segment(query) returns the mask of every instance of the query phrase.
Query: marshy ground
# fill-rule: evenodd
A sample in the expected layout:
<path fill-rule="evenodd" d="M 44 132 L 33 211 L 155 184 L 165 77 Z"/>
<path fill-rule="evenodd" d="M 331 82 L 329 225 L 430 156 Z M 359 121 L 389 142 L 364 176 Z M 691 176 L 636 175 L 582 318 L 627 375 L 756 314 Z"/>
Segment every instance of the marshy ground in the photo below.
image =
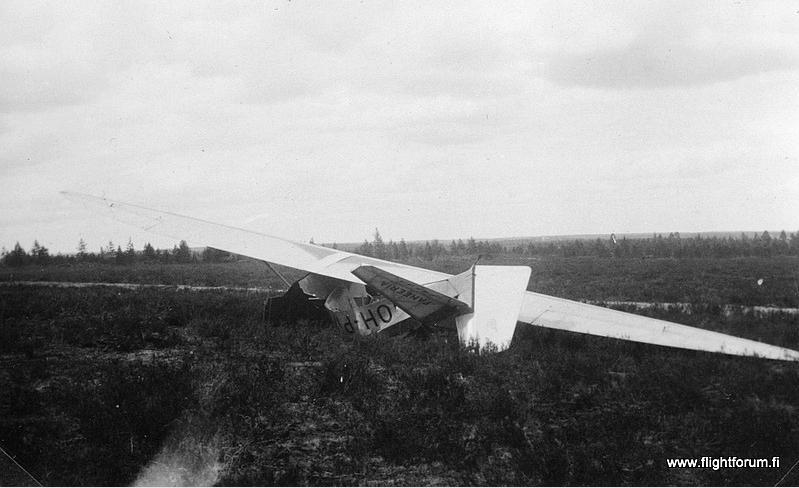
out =
<path fill-rule="evenodd" d="M 261 321 L 265 292 L 160 288 L 64 288 L 15 285 L 0 287 L 0 445 L 44 485 L 196 484 L 293 485 L 412 485 L 447 484 L 536 485 L 774 485 L 799 456 L 799 365 L 663 348 L 529 327 L 520 328 L 510 352 L 480 355 L 459 348 L 454 333 L 443 331 L 425 339 L 346 338 L 332 328 L 302 323 L 270 328 Z M 693 303 L 692 311 L 650 308 L 644 314 L 799 349 L 799 322 L 795 314 L 728 312 L 722 305 L 799 307 L 796 280 L 799 259 L 785 258 L 688 259 L 533 259 L 532 290 L 575 299 Z M 1 269 L 0 279 L 76 281 L 90 281 L 256 287 L 276 286 L 265 270 L 250 262 L 222 264 L 122 266 L 92 264 L 62 267 Z M 704 457 L 781 458 L 781 469 L 668 469 L 666 458 Z M 461 262 L 428 263 L 445 271 L 460 271 Z"/>

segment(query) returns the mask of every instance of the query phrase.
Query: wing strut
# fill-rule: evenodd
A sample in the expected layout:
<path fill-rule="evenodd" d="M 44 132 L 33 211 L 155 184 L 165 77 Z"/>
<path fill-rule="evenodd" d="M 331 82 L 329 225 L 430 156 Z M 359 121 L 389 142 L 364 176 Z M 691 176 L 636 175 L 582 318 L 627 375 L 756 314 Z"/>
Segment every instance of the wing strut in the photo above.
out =
<path fill-rule="evenodd" d="M 270 262 L 261 260 L 274 274 L 286 284 L 286 286 L 290 288 L 292 285 L 292 283 L 286 279 L 283 275 L 274 268 Z"/>

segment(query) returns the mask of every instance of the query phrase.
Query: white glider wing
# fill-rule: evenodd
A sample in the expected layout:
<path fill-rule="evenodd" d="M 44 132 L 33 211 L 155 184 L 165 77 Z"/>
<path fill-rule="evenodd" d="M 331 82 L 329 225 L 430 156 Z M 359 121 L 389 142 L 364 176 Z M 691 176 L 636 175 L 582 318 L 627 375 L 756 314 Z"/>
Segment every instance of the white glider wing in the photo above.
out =
<path fill-rule="evenodd" d="M 499 315 L 489 312 L 493 309 L 503 317 L 502 322 L 513 323 L 512 314 L 518 309 L 518 321 L 544 327 L 665 346 L 737 355 L 799 361 L 799 352 L 733 336 L 526 291 L 521 294 L 521 310 L 516 293 L 524 290 L 524 280 L 511 270 L 498 274 L 506 277 L 494 283 L 490 278 L 484 295 L 489 303 L 482 303 L 474 298 L 475 284 L 471 290 L 461 289 L 473 282 L 474 273 L 465 273 L 456 276 L 309 244 L 299 243 L 252 231 L 85 194 L 61 192 L 68 199 L 105 212 L 115 219 L 153 233 L 254 258 L 337 280 L 361 284 L 368 281 L 378 285 L 378 280 L 386 281 L 383 293 L 396 294 L 395 300 L 401 302 L 413 295 L 431 301 L 433 309 L 450 309 L 460 317 L 459 333 L 469 338 L 485 338 L 495 343 L 503 342 L 511 328 L 496 326 Z M 427 317 L 419 305 L 404 303 L 399 308 L 404 307 Z M 485 311 L 484 320 L 473 321 L 479 312 L 469 313 L 468 307 Z M 436 290 L 429 293 L 417 293 L 416 285 Z M 444 295 L 465 301 L 444 299 Z M 357 276 L 352 272 L 360 268 Z M 501 328 L 501 334 L 493 330 Z"/>
<path fill-rule="evenodd" d="M 395 275 L 422 285 L 447 279 L 450 275 L 426 269 L 390 262 L 315 245 L 295 242 L 261 233 L 172 213 L 84 194 L 69 192 L 61 193 L 70 200 L 104 212 L 114 219 L 152 233 L 186 241 L 197 246 L 206 246 L 321 275 L 353 283 L 363 283 L 351 272 L 362 265 L 376 266 Z"/>
<path fill-rule="evenodd" d="M 519 321 L 544 327 L 650 344 L 744 356 L 754 356 L 772 359 L 799 361 L 799 352 L 788 349 L 738 337 L 610 309 L 527 291 L 525 295 L 519 317 Z"/>

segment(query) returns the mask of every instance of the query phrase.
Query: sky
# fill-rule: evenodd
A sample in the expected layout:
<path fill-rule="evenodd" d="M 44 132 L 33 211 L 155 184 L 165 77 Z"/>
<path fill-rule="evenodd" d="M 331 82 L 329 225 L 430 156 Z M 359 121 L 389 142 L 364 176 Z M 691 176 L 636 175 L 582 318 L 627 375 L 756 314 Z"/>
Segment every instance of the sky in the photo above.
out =
<path fill-rule="evenodd" d="M 597 233 L 799 229 L 799 6 L 794 2 L 484 2 L 259 1 L 255 2 L 139 1 L 60 2 L 4 0 L 0 8 L 0 245 L 10 250 L 18 240 L 28 250 L 35 239 L 53 251 L 74 252 L 81 238 L 92 251 L 109 242 L 170 246 L 174 243 L 109 220 L 63 198 L 58 191 L 71 190 L 175 212 L 301 241 L 360 242 L 378 228 L 385 239 L 449 239 Z"/>

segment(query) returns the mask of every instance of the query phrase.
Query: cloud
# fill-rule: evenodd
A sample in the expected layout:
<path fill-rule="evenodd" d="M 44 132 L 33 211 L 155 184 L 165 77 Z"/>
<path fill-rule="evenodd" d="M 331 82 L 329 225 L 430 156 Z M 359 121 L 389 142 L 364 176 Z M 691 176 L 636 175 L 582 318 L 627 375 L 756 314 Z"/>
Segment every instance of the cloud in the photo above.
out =
<path fill-rule="evenodd" d="M 730 8 L 727 4 L 701 5 L 671 3 L 660 5 L 642 14 L 635 12 L 622 12 L 620 16 L 636 18 L 623 24 L 623 30 L 614 37 L 625 42 L 597 42 L 592 45 L 584 43 L 576 48 L 569 43 L 548 52 L 545 66 L 539 74 L 561 85 L 620 89 L 639 88 L 656 88 L 676 86 L 698 86 L 739 79 L 746 76 L 799 68 L 799 36 L 786 24 L 795 13 L 795 8 L 783 3 L 761 4 L 748 9 Z"/>
<path fill-rule="evenodd" d="M 102 80 L 91 76 L 84 62 L 74 57 L 55 54 L 57 61 L 53 62 L 54 53 L 37 46 L 25 45 L 14 45 L 0 48 L 0 77 L 3 81 L 3 90 L 0 90 L 0 112 L 33 111 L 42 110 L 61 105 L 75 105 L 89 101 L 95 97 L 102 88 Z"/>
<path fill-rule="evenodd" d="M 200 3 L 123 1 L 106 4 L 9 2 L 0 2 L 0 17 L 9 20 L 0 35 L 0 147 L 0 205 L 15 218 L 0 222 L 0 244 L 48 238 L 47 211 L 61 204 L 56 190 L 69 189 L 106 195 L 220 221 L 267 213 L 263 231 L 303 239 L 357 239 L 393 224 L 396 238 L 474 234 L 533 233 L 602 228 L 617 215 L 640 220 L 648 213 L 646 205 L 632 213 L 627 204 L 587 222 L 582 209 L 636 176 L 628 188 L 643 202 L 649 196 L 637 190 L 652 180 L 709 186 L 720 160 L 753 161 L 752 184 L 770 185 L 769 159 L 799 155 L 796 137 L 799 72 L 795 71 L 797 57 L 796 8 L 787 3 L 733 4 L 502 2 L 449 3 L 303 2 Z M 61 239 L 70 251 L 78 239 L 78 225 L 59 227 L 52 217 L 50 239 Z M 98 242 L 128 238 L 102 235 L 107 230 L 95 223 Z M 473 219 L 501 206 L 502 219 Z M 536 200 L 504 203 L 512 193 Z"/>
<path fill-rule="evenodd" d="M 578 85 L 620 89 L 631 88 L 653 88 L 673 86 L 693 86 L 738 79 L 745 76 L 782 70 L 791 70 L 799 67 L 799 53 L 765 48 L 734 49 L 725 47 L 700 47 L 682 43 L 668 43 L 646 38 L 639 38 L 623 48 L 605 49 L 579 54 L 563 55 L 550 61 L 547 77 L 563 85 Z"/>

